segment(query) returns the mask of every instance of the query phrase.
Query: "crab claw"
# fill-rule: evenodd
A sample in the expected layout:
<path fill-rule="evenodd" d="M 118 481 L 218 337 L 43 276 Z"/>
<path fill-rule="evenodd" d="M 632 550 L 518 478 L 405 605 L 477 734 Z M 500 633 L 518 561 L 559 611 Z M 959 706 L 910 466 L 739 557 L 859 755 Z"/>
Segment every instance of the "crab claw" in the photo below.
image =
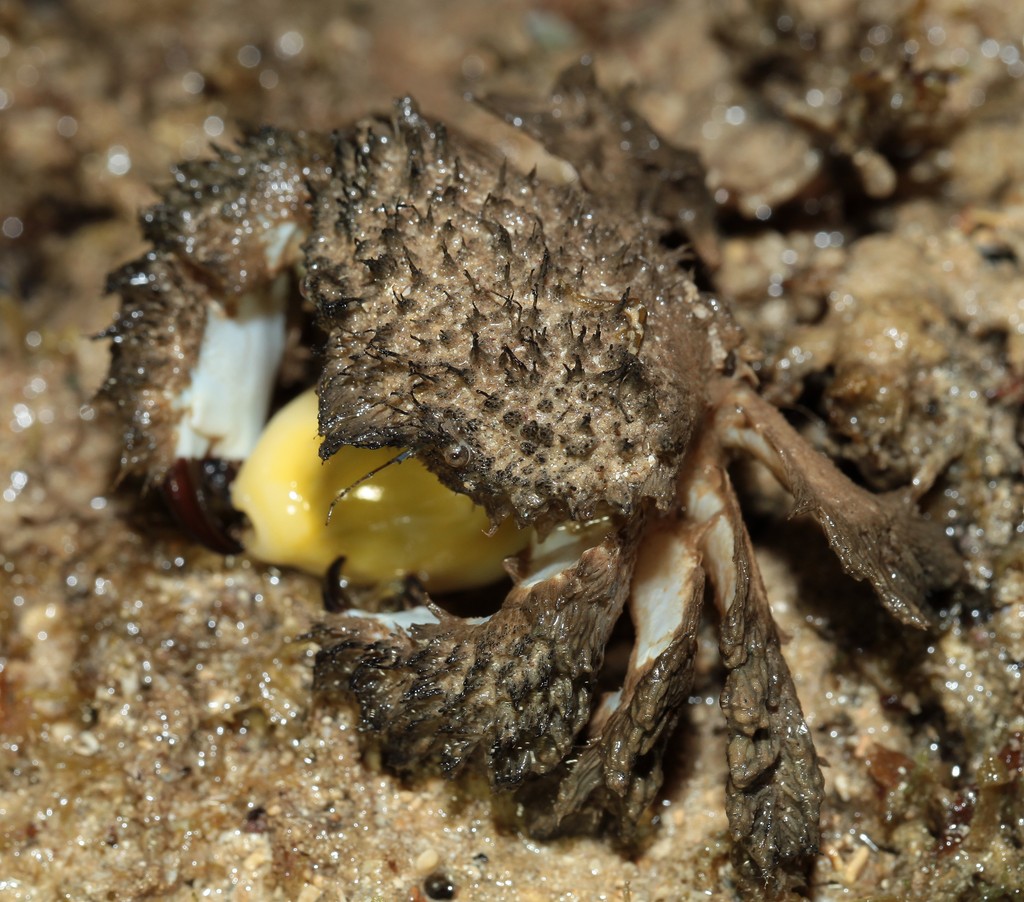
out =
<path fill-rule="evenodd" d="M 594 543 L 593 529 L 573 536 L 557 530 L 540 548 L 534 568 L 521 575 L 498 612 L 487 618 L 464 619 L 450 615 L 431 604 L 395 614 L 372 615 L 361 611 L 334 617 L 312 636 L 323 646 L 316 659 L 314 689 L 320 696 L 353 693 L 361 710 L 362 728 L 375 734 L 388 765 L 406 773 L 432 763 L 451 775 L 472 759 L 481 758 L 495 787 L 514 788 L 528 777 L 552 771 L 565 757 L 590 717 L 590 699 L 608 637 L 625 601 L 633 568 L 639 524 L 635 523 L 611 531 Z"/>

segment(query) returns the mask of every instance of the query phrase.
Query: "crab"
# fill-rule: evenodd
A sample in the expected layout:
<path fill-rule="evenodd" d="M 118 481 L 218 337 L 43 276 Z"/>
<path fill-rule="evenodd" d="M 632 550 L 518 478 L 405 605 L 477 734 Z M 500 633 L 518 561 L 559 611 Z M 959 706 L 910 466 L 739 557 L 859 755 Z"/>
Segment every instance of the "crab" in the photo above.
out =
<path fill-rule="evenodd" d="M 142 216 L 153 250 L 111 276 L 122 307 L 109 331 L 113 359 L 104 392 L 122 420 L 124 469 L 168 486 L 179 510 L 204 499 L 196 468 L 248 458 L 260 437 L 281 371 L 297 355 L 295 335 L 317 323 L 322 350 L 302 358 L 317 384 L 320 457 L 326 461 L 350 448 L 397 449 L 383 466 L 396 470 L 416 460 L 451 491 L 472 500 L 494 529 L 510 522 L 529 532 L 528 547 L 504 562 L 512 584 L 495 614 L 456 617 L 421 590 L 407 609 L 386 614 L 350 609 L 326 617 L 316 632 L 315 688 L 325 698 L 353 698 L 388 765 L 399 771 L 483 769 L 494 788 L 521 792 L 529 829 L 544 837 L 566 830 L 630 829 L 661 787 L 663 754 L 689 692 L 705 595 L 718 607 L 728 765 L 727 810 L 739 871 L 760 882 L 798 870 L 817 849 L 823 780 L 728 469 L 736 455 L 763 463 L 821 529 L 848 573 L 870 583 L 895 619 L 915 629 L 929 625 L 925 596 L 956 581 L 960 564 L 940 527 L 919 515 L 907 493 L 872 494 L 847 478 L 759 394 L 750 349 L 723 298 L 694 284 L 690 245 L 714 268 L 714 233 L 696 156 L 665 141 L 631 108 L 627 94 L 604 92 L 584 64 L 565 73 L 549 99 L 525 105 L 497 99 L 489 105 L 577 169 L 574 183 L 559 184 L 516 171 L 498 155 L 422 116 L 412 98 L 328 136 L 264 128 L 207 162 L 182 164 L 162 202 Z M 595 684 L 614 625 L 627 609 L 636 635 L 622 688 L 598 698 Z M 205 509 L 198 519 L 217 543 L 234 547 L 212 523 L 218 515 Z"/>

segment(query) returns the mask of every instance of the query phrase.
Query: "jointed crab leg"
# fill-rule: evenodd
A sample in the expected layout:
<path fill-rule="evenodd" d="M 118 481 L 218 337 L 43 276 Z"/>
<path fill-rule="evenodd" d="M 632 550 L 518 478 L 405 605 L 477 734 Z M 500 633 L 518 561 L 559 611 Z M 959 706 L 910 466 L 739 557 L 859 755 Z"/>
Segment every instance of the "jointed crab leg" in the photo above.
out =
<path fill-rule="evenodd" d="M 561 781 L 556 804 L 530 824 L 533 831 L 544 836 L 564 827 L 596 827 L 607 812 L 613 815 L 612 823 L 621 826 L 635 823 L 651 801 L 662 783 L 661 751 L 679 717 L 691 684 L 704 584 L 699 551 L 701 528 L 673 515 L 654 522 L 641 547 L 629 602 L 636 638 L 623 688 L 596 711 L 589 728 L 599 734 L 584 747 Z"/>
<path fill-rule="evenodd" d="M 721 520 L 706 533 L 706 557 L 722 616 L 721 651 L 728 673 L 721 704 L 729 725 L 727 808 L 741 870 L 758 880 L 817 848 L 823 783 L 814 749 L 779 643 L 766 593 L 727 473 L 720 465 L 701 485 L 702 494 L 687 499 L 691 514 L 718 504 Z M 735 383 L 718 401 L 713 427 L 722 448 L 743 451 L 765 464 L 796 499 L 795 513 L 809 512 L 822 528 L 839 559 L 852 576 L 869 581 L 894 617 L 920 628 L 929 622 L 919 603 L 928 590 L 950 585 L 957 577 L 958 563 L 938 526 L 920 518 L 902 495 L 874 495 L 855 485 L 804 440 L 774 407 L 742 383 Z M 733 567 L 722 566 L 729 557 Z"/>
<path fill-rule="evenodd" d="M 812 853 L 818 846 L 818 817 L 823 794 L 823 782 L 813 744 L 779 642 L 766 592 L 728 475 L 721 465 L 708 464 L 703 479 L 691 485 L 687 505 L 709 523 L 703 545 L 717 605 L 722 615 L 720 649 L 728 672 L 720 702 L 728 727 L 727 811 L 740 869 L 756 880 Z"/>
<path fill-rule="evenodd" d="M 908 497 L 898 492 L 875 495 L 855 485 L 799 435 L 777 409 L 745 385 L 730 385 L 716 405 L 715 428 L 724 447 L 747 453 L 766 465 L 795 499 L 794 513 L 809 513 L 819 524 L 845 569 L 855 578 L 869 581 L 890 612 L 902 622 L 922 629 L 930 623 L 922 603 L 928 590 L 948 587 L 957 580 L 962 565 L 938 524 L 921 519 Z"/>

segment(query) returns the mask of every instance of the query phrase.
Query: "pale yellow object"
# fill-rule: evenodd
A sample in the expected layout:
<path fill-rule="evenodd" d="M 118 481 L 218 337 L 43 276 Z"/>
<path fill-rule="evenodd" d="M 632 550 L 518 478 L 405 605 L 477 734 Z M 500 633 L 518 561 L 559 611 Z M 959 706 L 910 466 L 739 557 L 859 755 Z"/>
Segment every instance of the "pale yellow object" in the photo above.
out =
<path fill-rule="evenodd" d="M 348 491 L 336 504 L 329 525 L 326 518 L 332 501 L 366 475 L 400 453 L 392 448 L 373 450 L 343 447 L 326 463 L 318 457 L 317 398 L 310 390 L 286 405 L 273 417 L 232 485 L 232 505 L 247 516 L 251 525 L 244 542 L 247 553 L 268 563 L 291 566 L 322 575 L 339 555 L 346 558 L 343 574 L 357 584 L 374 584 L 416 573 L 431 591 L 442 592 L 483 586 L 502 577 L 501 560 L 527 546 L 531 533 L 506 522 L 488 537 L 488 516 L 467 497 L 448 490 L 415 458 L 394 464 Z"/>

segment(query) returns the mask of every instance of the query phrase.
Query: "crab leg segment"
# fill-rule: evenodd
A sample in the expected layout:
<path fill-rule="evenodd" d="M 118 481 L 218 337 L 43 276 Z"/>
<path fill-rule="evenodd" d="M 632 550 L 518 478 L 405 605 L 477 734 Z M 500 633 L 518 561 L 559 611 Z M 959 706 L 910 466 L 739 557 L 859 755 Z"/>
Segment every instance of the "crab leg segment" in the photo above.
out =
<path fill-rule="evenodd" d="M 796 500 L 795 513 L 808 513 L 817 521 L 845 569 L 855 578 L 868 581 L 892 614 L 902 622 L 922 629 L 930 623 L 922 605 L 927 590 L 952 586 L 961 571 L 961 563 L 939 525 L 921 519 L 903 493 L 875 495 L 855 485 L 799 435 L 777 409 L 746 386 L 732 385 L 718 404 L 715 428 L 724 446 L 747 453 L 765 464 Z"/>
<path fill-rule="evenodd" d="M 672 515 L 649 525 L 638 559 L 629 605 L 637 636 L 622 690 L 607 697 L 592 719 L 591 730 L 600 732 L 581 752 L 560 783 L 557 802 L 552 810 L 539 813 L 530 826 L 534 833 L 546 836 L 566 827 L 596 829 L 606 813 L 613 812 L 619 824 L 634 824 L 652 800 L 662 782 L 661 760 L 665 744 L 679 716 L 691 685 L 704 583 L 699 550 L 701 528 Z"/>
<path fill-rule="evenodd" d="M 724 467 L 706 467 L 703 478 L 689 487 L 688 506 L 708 519 L 702 548 L 722 618 L 720 648 L 728 673 L 720 701 L 729 732 L 728 753 L 727 811 L 742 874 L 758 880 L 804 858 L 818 846 L 818 818 L 824 788 L 818 761 L 780 645 L 765 589 L 737 501 Z"/>

